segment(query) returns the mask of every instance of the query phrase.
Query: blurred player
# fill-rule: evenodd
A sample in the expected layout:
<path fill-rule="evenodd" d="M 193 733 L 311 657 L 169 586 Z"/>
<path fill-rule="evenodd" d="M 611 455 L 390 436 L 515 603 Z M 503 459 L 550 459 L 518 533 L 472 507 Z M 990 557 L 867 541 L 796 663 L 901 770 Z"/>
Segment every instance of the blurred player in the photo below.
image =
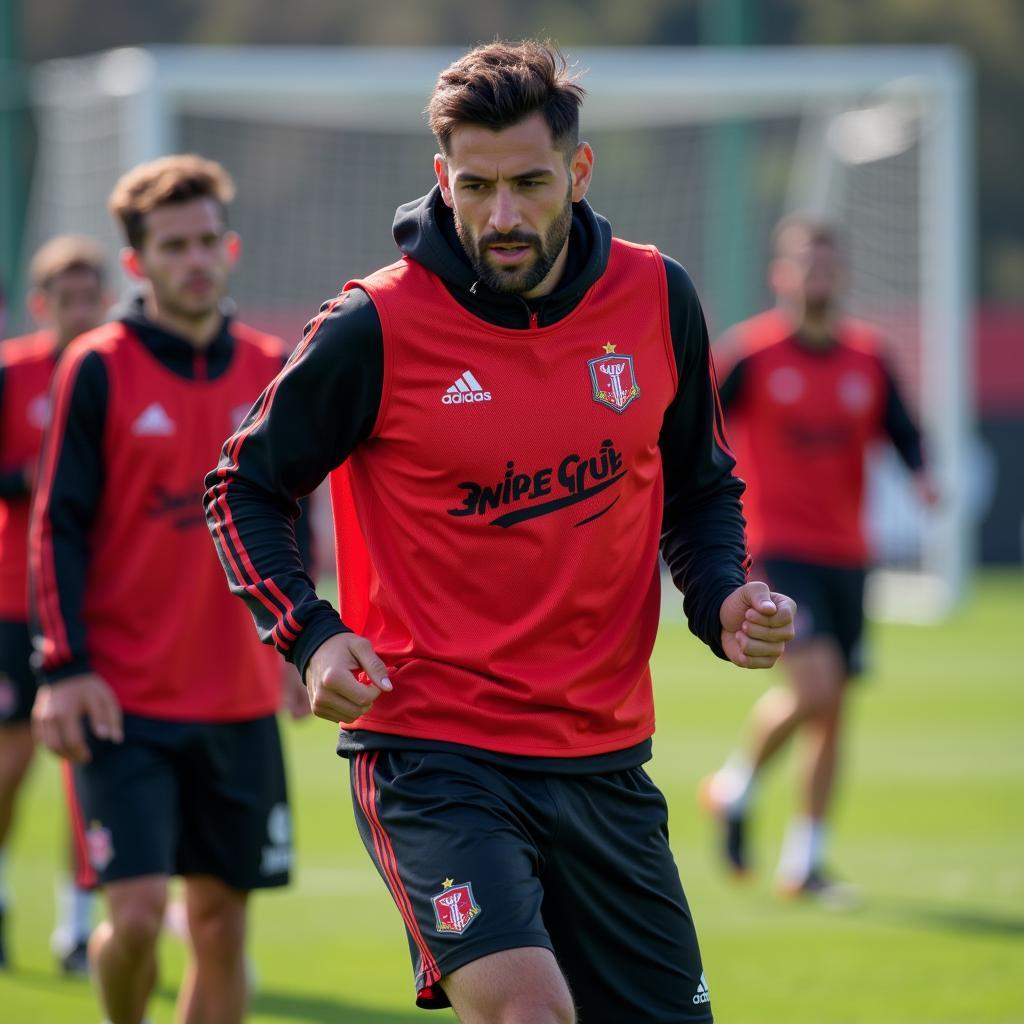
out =
<path fill-rule="evenodd" d="M 880 436 L 888 436 L 915 477 L 920 497 L 931 504 L 937 493 L 924 467 L 920 435 L 882 358 L 877 331 L 842 314 L 839 301 L 845 278 L 835 233 L 825 225 L 794 216 L 777 227 L 769 280 L 778 306 L 733 328 L 716 348 L 733 367 L 723 379 L 720 394 L 738 454 L 739 471 L 748 482 L 746 505 L 754 563 L 773 587 L 791 595 L 798 603 L 797 636 L 781 661 L 788 684 L 770 689 L 756 704 L 747 727 L 747 739 L 718 772 L 702 783 L 702 801 L 721 821 L 724 857 L 737 873 L 749 868 L 746 823 L 758 774 L 797 732 L 805 742 L 798 783 L 798 815 L 788 828 L 777 871 L 777 883 L 785 894 L 816 893 L 839 901 L 855 891 L 832 880 L 823 867 L 827 818 L 834 789 L 847 684 L 862 668 L 863 594 L 868 552 L 861 520 L 866 448 Z"/>
<path fill-rule="evenodd" d="M 649 660 L 660 613 L 658 542 L 683 590 L 691 628 L 716 654 L 745 667 L 769 667 L 792 635 L 792 602 L 759 582 L 746 582 L 741 490 L 723 446 L 701 307 L 685 269 L 653 248 L 620 241 L 585 201 L 595 155 L 577 136 L 581 92 L 559 53 L 544 43 L 479 46 L 442 73 L 430 104 L 437 186 L 398 210 L 393 231 L 403 259 L 347 287 L 313 321 L 288 368 L 263 397 L 259 419 L 229 441 L 208 481 L 207 516 L 234 591 L 247 599 L 262 634 L 303 670 L 316 715 L 343 724 L 338 750 L 348 758 L 360 832 L 402 915 L 409 934 L 420 1006 L 452 1006 L 462 1022 L 568 1023 L 629 1024 L 712 1020 L 710 997 L 691 916 L 668 843 L 664 798 L 644 771 L 654 725 Z M 332 473 L 344 621 L 312 588 L 292 550 L 294 501 Z"/>
<path fill-rule="evenodd" d="M 111 1024 L 140 1024 L 156 978 L 155 943 L 164 916 L 169 875 L 183 875 L 192 956 L 179 997 L 179 1020 L 192 1024 L 233 1024 L 242 1020 L 246 1002 L 243 951 L 249 890 L 285 884 L 291 862 L 290 821 L 275 713 L 281 702 L 282 674 L 272 655 L 253 640 L 247 614 L 224 591 L 221 571 L 202 526 L 202 475 L 227 433 L 239 425 L 257 394 L 283 365 L 282 344 L 225 316 L 221 304 L 240 243 L 225 221 L 234 185 L 220 166 L 195 156 L 173 156 L 134 168 L 117 183 L 109 204 L 129 243 L 122 255 L 124 269 L 142 284 L 142 294 L 118 320 L 79 338 L 64 355 L 54 380 L 54 413 L 44 443 L 30 530 L 31 598 L 37 653 L 44 678 L 32 712 L 37 735 L 51 750 L 76 762 L 74 783 L 85 814 L 87 849 L 106 893 L 109 917 L 93 933 L 88 953 L 104 1009 Z"/>
<path fill-rule="evenodd" d="M 102 323 L 106 306 L 104 287 L 104 256 L 99 244 L 87 238 L 67 235 L 56 237 L 40 248 L 30 264 L 29 308 L 40 329 L 35 333 L 5 341 L 0 348 L 0 966 L 6 962 L 4 920 L 8 897 L 5 875 L 6 851 L 18 792 L 33 754 L 30 717 L 36 686 L 30 663 L 31 647 L 28 624 L 27 552 L 29 501 L 38 453 L 49 412 L 48 389 L 57 358 L 72 339 Z M 58 893 L 59 917 L 54 946 L 65 970 L 74 972 L 84 969 L 85 944 L 90 930 L 92 900 L 87 885 L 88 864 L 72 872 L 80 884 L 70 882 Z"/>

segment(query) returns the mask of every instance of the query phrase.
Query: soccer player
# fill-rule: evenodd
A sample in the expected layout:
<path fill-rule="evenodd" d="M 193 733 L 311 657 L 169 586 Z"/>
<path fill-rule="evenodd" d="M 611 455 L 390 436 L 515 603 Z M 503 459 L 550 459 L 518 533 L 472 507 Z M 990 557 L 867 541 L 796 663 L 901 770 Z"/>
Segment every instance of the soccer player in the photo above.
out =
<path fill-rule="evenodd" d="M 179 997 L 179 1020 L 193 1024 L 237 1024 L 246 1002 L 243 952 L 248 891 L 286 883 L 291 859 L 289 810 L 275 713 L 282 700 L 282 673 L 272 653 L 256 643 L 244 608 L 230 600 L 203 526 L 201 498 L 204 471 L 260 391 L 283 365 L 283 345 L 224 314 L 221 304 L 240 243 L 225 221 L 234 186 L 221 166 L 196 156 L 170 156 L 136 167 L 117 182 L 109 204 L 127 239 L 122 264 L 143 292 L 118 319 L 74 341 L 58 365 L 30 527 L 30 580 L 35 645 L 43 678 L 32 714 L 37 735 L 52 751 L 75 762 L 75 786 L 83 808 L 88 852 L 105 890 L 109 918 L 94 929 L 88 952 L 103 1008 L 111 1024 L 140 1024 L 156 978 L 155 949 L 171 875 L 183 875 L 192 956 Z"/>
<path fill-rule="evenodd" d="M 668 842 L 665 800 L 645 772 L 654 725 L 649 659 L 660 615 L 658 540 L 684 596 L 691 629 L 719 656 L 746 667 L 770 667 L 792 635 L 793 602 L 746 578 L 741 490 L 722 436 L 702 309 L 685 269 L 652 247 L 620 241 L 585 201 L 595 155 L 577 136 L 581 88 L 550 44 L 498 42 L 474 49 L 441 74 L 428 109 L 437 143 L 436 188 L 397 211 L 394 229 L 401 260 L 345 287 L 310 324 L 298 349 L 207 479 L 207 516 L 232 588 L 249 602 L 260 632 L 303 671 L 315 715 L 343 724 L 338 751 L 349 760 L 359 829 L 408 929 L 420 1006 L 451 1006 L 464 1023 L 562 1024 L 580 1018 L 591 1024 L 649 1024 L 713 1019 L 695 931 Z M 304 578 L 290 534 L 295 499 L 331 473 L 338 537 L 342 620 Z"/>
<path fill-rule="evenodd" d="M 822 223 L 799 216 L 786 219 L 776 228 L 769 278 L 778 306 L 731 329 L 719 347 L 733 365 L 723 379 L 720 393 L 746 481 L 753 561 L 771 585 L 791 595 L 798 603 L 797 637 L 782 660 L 787 682 L 768 690 L 755 705 L 748 724 L 746 741 L 700 789 L 704 804 L 719 818 L 726 862 L 740 874 L 750 867 L 746 824 L 758 775 L 797 733 L 806 744 L 798 775 L 798 814 L 787 830 L 777 871 L 777 883 L 784 895 L 815 894 L 834 900 L 849 900 L 855 890 L 831 878 L 823 865 L 827 823 L 835 782 L 847 684 L 862 669 L 863 593 L 868 552 L 861 521 L 866 446 L 887 435 L 913 474 L 920 497 L 929 505 L 937 499 L 937 489 L 925 469 L 920 435 L 885 363 L 877 330 L 843 315 L 840 300 L 845 275 L 834 230 Z"/>
<path fill-rule="evenodd" d="M 37 685 L 30 665 L 31 647 L 28 624 L 27 545 L 30 495 L 42 434 L 49 416 L 48 388 L 57 358 L 71 340 L 101 323 L 106 309 L 104 252 L 96 242 L 84 237 L 65 235 L 53 238 L 39 249 L 30 263 L 28 306 L 40 329 L 22 337 L 9 339 L 0 346 L 0 967 L 7 962 L 4 927 L 8 893 L 5 875 L 6 852 L 18 793 L 33 755 L 30 715 Z M 77 881 L 61 887 L 56 951 L 64 969 L 72 973 L 84 969 L 84 952 L 90 926 L 92 900 L 84 863 L 72 872 Z"/>

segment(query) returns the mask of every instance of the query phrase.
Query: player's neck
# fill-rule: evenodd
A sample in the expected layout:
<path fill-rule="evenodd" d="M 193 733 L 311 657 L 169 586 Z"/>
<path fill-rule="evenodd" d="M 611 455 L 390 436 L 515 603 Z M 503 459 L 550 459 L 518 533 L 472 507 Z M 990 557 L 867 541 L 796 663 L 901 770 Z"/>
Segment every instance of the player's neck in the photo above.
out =
<path fill-rule="evenodd" d="M 160 304 L 154 294 L 151 292 L 144 297 L 144 309 L 146 317 L 156 326 L 185 340 L 196 349 L 201 351 L 206 349 L 218 335 L 221 329 L 223 317 L 219 309 L 215 308 L 208 313 L 197 317 L 182 316 Z"/>
<path fill-rule="evenodd" d="M 832 343 L 836 337 L 835 320 L 831 308 L 827 307 L 817 308 L 804 308 L 797 320 L 797 332 L 803 340 L 812 345 L 826 346 Z"/>

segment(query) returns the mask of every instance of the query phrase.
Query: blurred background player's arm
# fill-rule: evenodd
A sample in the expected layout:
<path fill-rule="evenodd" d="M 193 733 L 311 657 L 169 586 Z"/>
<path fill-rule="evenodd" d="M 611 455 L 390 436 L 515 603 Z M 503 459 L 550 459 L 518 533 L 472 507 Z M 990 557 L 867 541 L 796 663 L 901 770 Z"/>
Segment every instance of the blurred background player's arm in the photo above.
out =
<path fill-rule="evenodd" d="M 58 367 L 51 395 L 53 415 L 44 438 L 30 531 L 30 605 L 31 627 L 38 660 L 37 669 L 43 682 L 32 715 L 38 738 L 56 754 L 80 761 L 89 759 L 80 718 L 86 714 L 97 737 L 121 740 L 121 712 L 111 689 L 90 669 L 82 611 L 88 561 L 89 541 L 103 485 L 102 450 L 108 378 L 101 358 L 93 352 L 66 358 Z"/>
<path fill-rule="evenodd" d="M 8 463 L 4 446 L 4 438 L 2 434 L 4 391 L 4 365 L 0 356 L 0 500 L 10 500 L 27 499 L 30 493 L 32 470 L 31 465 L 14 465 Z"/>
<path fill-rule="evenodd" d="M 883 417 L 883 428 L 905 464 L 914 477 L 915 488 L 921 500 L 928 505 L 935 505 L 941 496 L 933 477 L 925 463 L 922 438 L 919 428 L 911 416 L 892 373 L 883 363 L 886 390 Z"/>
<path fill-rule="evenodd" d="M 747 375 L 747 359 L 740 359 L 733 364 L 719 383 L 719 397 L 723 411 L 727 413 L 738 405 L 742 400 L 742 396 Z"/>
<path fill-rule="evenodd" d="M 39 669 L 45 682 L 52 682 L 90 670 L 82 612 L 88 562 L 89 540 L 101 494 L 103 477 L 102 452 L 108 385 L 105 366 L 100 355 L 91 352 L 66 358 L 57 369 L 51 393 L 52 418 L 44 437 L 31 525 L 30 572 L 32 627 L 37 652 L 41 652 Z"/>
<path fill-rule="evenodd" d="M 745 485 L 732 474 L 735 462 L 725 443 L 724 428 L 712 373 L 707 329 L 697 294 L 683 267 L 666 257 L 670 325 L 679 381 L 675 398 L 666 411 L 659 443 L 662 455 L 665 489 L 661 551 L 677 587 L 684 593 L 684 607 L 691 630 L 722 658 L 720 611 L 724 600 L 746 581 L 745 527 L 740 500 Z"/>

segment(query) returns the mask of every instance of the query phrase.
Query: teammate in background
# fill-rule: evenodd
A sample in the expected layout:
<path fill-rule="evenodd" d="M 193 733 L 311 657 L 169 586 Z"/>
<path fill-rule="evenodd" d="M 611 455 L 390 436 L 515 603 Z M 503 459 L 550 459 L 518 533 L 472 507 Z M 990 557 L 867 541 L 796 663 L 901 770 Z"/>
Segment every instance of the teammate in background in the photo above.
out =
<path fill-rule="evenodd" d="M 827 225 L 793 216 L 776 228 L 769 278 L 778 306 L 733 328 L 716 347 L 732 365 L 719 390 L 747 489 L 746 505 L 754 564 L 774 588 L 790 593 L 798 605 L 797 636 L 782 660 L 787 684 L 769 689 L 753 707 L 744 744 L 701 787 L 702 802 L 721 822 L 724 856 L 733 870 L 744 873 L 750 865 L 745 828 L 758 775 L 796 733 L 806 744 L 798 775 L 798 814 L 787 828 L 777 872 L 779 890 L 789 895 L 809 893 L 839 900 L 853 896 L 853 888 L 834 881 L 823 868 L 827 820 L 835 784 L 847 683 L 862 669 L 863 595 L 868 551 L 861 520 L 866 447 L 887 434 L 914 476 L 920 497 L 933 504 L 938 493 L 924 467 L 920 435 L 882 358 L 880 340 L 875 329 L 844 316 L 839 303 L 845 278 L 836 235 Z"/>
<path fill-rule="evenodd" d="M 48 389 L 57 358 L 72 339 L 102 323 L 106 307 L 104 255 L 100 245 L 88 238 L 68 235 L 55 237 L 40 248 L 31 262 L 28 306 L 40 330 L 0 344 L 0 967 L 7 962 L 4 927 L 9 895 L 5 875 L 7 844 L 11 832 L 16 800 L 33 754 L 30 718 L 36 687 L 30 661 L 32 651 L 28 623 L 27 551 L 29 506 L 36 461 L 49 412 Z M 91 926 L 92 906 L 88 863 L 76 863 L 75 846 L 71 844 L 72 880 L 61 886 L 58 895 L 58 925 L 54 935 L 55 950 L 66 972 L 84 971 L 85 947 Z"/>
<path fill-rule="evenodd" d="M 420 1006 L 453 1006 L 461 1021 L 563 1024 L 579 1017 L 591 1024 L 711 1021 L 710 999 L 693 924 L 668 843 L 664 799 L 644 771 L 654 726 L 649 659 L 660 615 L 658 542 L 684 594 L 691 629 L 718 655 L 745 667 L 770 667 L 793 635 L 790 599 L 746 578 L 741 493 L 721 432 L 701 306 L 685 269 L 653 248 L 620 241 L 585 201 L 595 156 L 577 134 L 582 91 L 550 44 L 497 42 L 473 50 L 442 73 L 428 108 L 438 146 L 435 189 L 398 210 L 393 231 L 403 259 L 345 288 L 311 323 L 289 366 L 262 398 L 256 419 L 229 441 L 207 483 L 207 516 L 233 591 L 247 599 L 261 634 L 303 671 L 315 714 L 343 724 L 338 751 L 348 757 L 362 838 L 401 912 L 410 940 Z M 294 503 L 330 473 L 335 497 L 342 613 L 317 597 L 294 553 Z"/>
<path fill-rule="evenodd" d="M 282 700 L 282 674 L 275 658 L 254 640 L 245 610 L 229 599 L 202 523 L 202 476 L 227 433 L 240 425 L 258 391 L 283 367 L 283 344 L 224 315 L 222 301 L 240 243 L 225 221 L 234 186 L 221 166 L 194 156 L 171 156 L 134 168 L 117 183 L 109 204 L 127 239 L 122 266 L 142 284 L 142 294 L 119 318 L 73 342 L 58 366 L 53 389 L 54 413 L 44 441 L 30 527 L 31 604 L 36 651 L 43 677 L 32 715 L 38 738 L 54 752 L 73 761 L 92 863 L 105 889 L 109 917 L 93 931 L 88 954 L 107 1019 L 114 1024 L 140 1024 L 156 979 L 155 945 L 164 914 L 169 875 L 183 875 L 192 956 L 179 996 L 179 1020 L 188 1024 L 233 1024 L 242 1020 L 246 1001 L 243 951 L 249 890 L 286 883 L 291 859 L 290 820 L 275 712 Z"/>

